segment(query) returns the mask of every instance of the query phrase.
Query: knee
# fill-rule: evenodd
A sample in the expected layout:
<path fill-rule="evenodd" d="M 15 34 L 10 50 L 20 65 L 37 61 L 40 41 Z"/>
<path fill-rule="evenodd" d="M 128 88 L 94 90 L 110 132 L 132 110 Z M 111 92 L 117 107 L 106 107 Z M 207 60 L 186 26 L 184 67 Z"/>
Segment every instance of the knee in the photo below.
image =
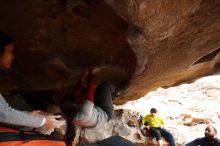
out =
<path fill-rule="evenodd" d="M 166 136 L 167 134 L 167 138 L 168 136 L 170 138 L 174 136 L 169 132 L 167 132 Z"/>
<path fill-rule="evenodd" d="M 164 137 L 165 139 L 169 141 L 169 140 L 173 140 L 174 139 L 172 134 L 168 132 L 168 134 L 167 132 L 165 136 Z"/>
<path fill-rule="evenodd" d="M 150 130 L 150 132 L 151 136 L 156 138 L 157 142 L 159 140 L 161 140 L 161 133 L 157 130 Z"/>
<path fill-rule="evenodd" d="M 161 134 L 159 133 L 156 135 L 155 136 L 156 140 L 158 141 L 162 139 Z"/>

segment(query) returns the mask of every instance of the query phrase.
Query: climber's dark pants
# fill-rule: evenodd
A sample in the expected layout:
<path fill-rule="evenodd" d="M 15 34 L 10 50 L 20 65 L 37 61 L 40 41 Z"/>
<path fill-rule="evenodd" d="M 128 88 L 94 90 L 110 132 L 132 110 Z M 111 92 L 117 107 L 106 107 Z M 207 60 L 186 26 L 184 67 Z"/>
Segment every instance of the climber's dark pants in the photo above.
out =
<path fill-rule="evenodd" d="M 165 129 L 163 128 L 150 128 L 150 132 L 151 136 L 156 138 L 157 141 L 161 140 L 161 137 L 165 137 L 164 138 L 170 145 L 171 146 L 176 146 L 175 141 L 174 143 L 174 139 L 171 133 Z"/>
<path fill-rule="evenodd" d="M 111 119 L 114 113 L 114 108 L 112 99 L 113 97 L 114 92 L 115 94 L 115 87 L 109 83 L 107 82 L 102 82 L 101 84 L 97 86 L 95 93 L 94 101 L 95 105 L 100 107 L 102 110 L 106 112 L 109 118 L 110 119 Z"/>

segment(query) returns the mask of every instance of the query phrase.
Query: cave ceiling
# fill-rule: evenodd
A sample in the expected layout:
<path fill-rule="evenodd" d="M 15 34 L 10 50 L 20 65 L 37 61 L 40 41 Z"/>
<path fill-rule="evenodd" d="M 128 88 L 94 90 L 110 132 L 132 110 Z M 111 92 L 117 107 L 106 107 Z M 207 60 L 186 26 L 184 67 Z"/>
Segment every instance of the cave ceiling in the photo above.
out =
<path fill-rule="evenodd" d="M 0 86 L 1 91 L 9 91 L 18 89 L 33 90 L 43 90 L 54 89 L 73 85 L 79 77 L 82 70 L 95 65 L 96 84 L 102 81 L 108 81 L 123 89 L 120 95 L 114 102 L 117 104 L 121 104 L 127 101 L 138 99 L 146 93 L 159 87 L 169 87 L 184 82 L 191 81 L 199 77 L 211 74 L 217 74 L 219 69 L 220 27 L 220 0 L 144 0 L 21 0 L 17 1 L 13 0 L 6 1 L 1 1 L 0 10 L 0 30 L 12 36 L 15 41 L 15 58 L 13 66 L 11 70 L 1 71 L 0 80 L 2 84 Z"/>

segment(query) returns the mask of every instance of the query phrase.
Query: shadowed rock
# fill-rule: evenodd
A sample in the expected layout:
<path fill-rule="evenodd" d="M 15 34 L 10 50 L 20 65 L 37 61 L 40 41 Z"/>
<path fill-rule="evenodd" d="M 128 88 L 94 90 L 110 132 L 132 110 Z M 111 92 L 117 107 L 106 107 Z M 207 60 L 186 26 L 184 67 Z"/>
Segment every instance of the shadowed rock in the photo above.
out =
<path fill-rule="evenodd" d="M 0 9 L 0 30 L 9 34 L 16 40 L 15 57 L 16 55 L 14 67 L 11 73 L 2 72 L 0 78 L 1 83 L 0 87 L 1 91 L 9 91 L 13 89 L 38 90 L 44 90 L 51 89 L 73 85 L 76 81 L 80 74 L 80 70 L 87 68 L 93 65 L 97 65 L 97 83 L 103 80 L 109 81 L 124 89 L 122 93 L 115 101 L 116 104 L 121 104 L 127 101 L 136 99 L 150 91 L 160 86 L 167 87 L 183 82 L 188 81 L 209 74 L 217 73 L 219 69 L 219 52 L 213 50 L 219 50 L 220 42 L 220 0 L 183 0 L 177 1 L 171 0 L 165 1 L 141 0 L 137 1 L 129 0 L 93 0 L 89 1 L 79 0 L 75 1 L 71 0 L 40 0 L 36 1 L 24 0 L 20 1 L 8 0 L 1 2 Z"/>

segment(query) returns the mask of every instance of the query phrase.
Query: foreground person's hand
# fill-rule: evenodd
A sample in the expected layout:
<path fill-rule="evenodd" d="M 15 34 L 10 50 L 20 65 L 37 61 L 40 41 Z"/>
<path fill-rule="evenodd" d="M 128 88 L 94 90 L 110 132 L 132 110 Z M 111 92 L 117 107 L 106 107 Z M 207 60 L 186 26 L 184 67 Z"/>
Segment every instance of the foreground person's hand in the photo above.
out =
<path fill-rule="evenodd" d="M 49 116 L 45 116 L 45 123 L 43 125 L 44 127 L 51 128 L 58 128 L 62 126 L 66 123 L 65 120 L 58 120 L 56 119 L 61 118 L 61 115 L 47 115 Z"/>
<path fill-rule="evenodd" d="M 41 115 L 41 112 L 43 111 L 39 110 L 35 110 L 30 113 L 33 115 Z"/>

